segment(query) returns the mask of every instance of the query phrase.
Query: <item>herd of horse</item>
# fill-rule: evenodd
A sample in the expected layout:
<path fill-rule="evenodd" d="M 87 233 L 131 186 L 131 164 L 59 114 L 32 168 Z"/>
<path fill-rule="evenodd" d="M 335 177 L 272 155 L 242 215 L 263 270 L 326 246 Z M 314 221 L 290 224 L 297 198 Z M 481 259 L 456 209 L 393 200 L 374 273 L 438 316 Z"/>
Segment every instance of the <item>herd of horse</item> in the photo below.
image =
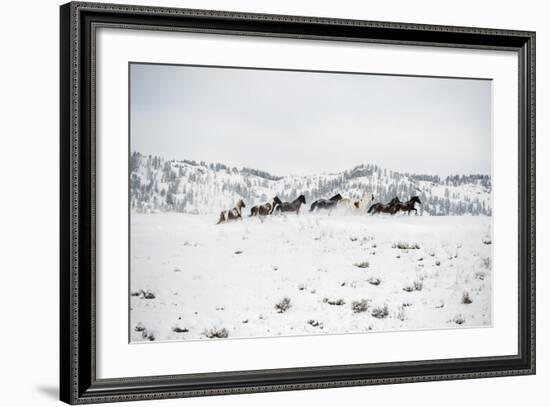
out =
<path fill-rule="evenodd" d="M 389 203 L 374 203 L 375 198 L 373 194 L 366 194 L 361 200 L 353 200 L 348 198 L 344 198 L 341 194 L 337 194 L 328 199 L 319 199 L 313 202 L 310 206 L 310 212 L 322 210 L 331 210 L 339 207 L 351 210 L 359 210 L 368 208 L 365 212 L 373 215 L 379 213 L 385 213 L 393 215 L 401 211 L 406 212 L 410 215 L 413 210 L 417 214 L 416 203 L 422 204 L 418 196 L 412 196 L 408 201 L 403 202 L 397 197 L 393 198 Z M 253 206 L 250 210 L 250 217 L 257 216 L 264 217 L 275 213 L 292 212 L 299 214 L 301 206 L 306 204 L 305 195 L 301 195 L 291 202 L 284 202 L 276 196 L 269 202 Z M 223 223 L 231 220 L 242 219 L 242 211 L 246 206 L 244 201 L 241 198 L 232 209 L 222 211 L 217 224 Z"/>

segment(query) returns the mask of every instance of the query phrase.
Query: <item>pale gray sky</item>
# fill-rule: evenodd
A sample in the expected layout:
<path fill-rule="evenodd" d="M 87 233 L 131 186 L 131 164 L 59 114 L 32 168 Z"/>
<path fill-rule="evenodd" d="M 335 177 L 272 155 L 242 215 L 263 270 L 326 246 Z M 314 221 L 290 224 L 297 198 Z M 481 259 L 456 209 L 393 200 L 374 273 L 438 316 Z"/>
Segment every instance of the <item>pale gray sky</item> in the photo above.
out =
<path fill-rule="evenodd" d="M 359 74 L 345 74 L 138 64 L 131 64 L 131 150 L 170 158 L 223 163 L 232 166 L 257 168 L 277 175 L 304 174 L 342 171 L 360 164 L 373 163 L 395 171 L 444 175 L 478 173 L 491 174 L 492 118 L 492 85 L 490 80 L 406 77 Z"/>

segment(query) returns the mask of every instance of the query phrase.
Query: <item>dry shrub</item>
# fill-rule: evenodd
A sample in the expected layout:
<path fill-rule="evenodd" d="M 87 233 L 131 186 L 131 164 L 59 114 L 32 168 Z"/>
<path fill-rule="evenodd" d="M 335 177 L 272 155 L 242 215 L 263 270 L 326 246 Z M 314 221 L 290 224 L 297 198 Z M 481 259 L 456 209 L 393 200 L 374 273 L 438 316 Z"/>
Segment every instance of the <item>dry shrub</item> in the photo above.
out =
<path fill-rule="evenodd" d="M 290 298 L 286 297 L 284 297 L 280 302 L 276 303 L 274 308 L 276 309 L 277 313 L 283 313 L 287 311 L 291 306 L 291 302 Z"/>
<path fill-rule="evenodd" d="M 367 299 L 362 299 L 359 301 L 353 301 L 351 306 L 354 313 L 360 313 L 365 312 L 368 310 L 369 306 L 369 300 Z"/>
<path fill-rule="evenodd" d="M 380 307 L 376 307 L 372 309 L 371 314 L 374 317 L 380 319 L 386 318 L 389 314 L 388 306 L 385 303 L 384 305 Z"/>
<path fill-rule="evenodd" d="M 214 327 L 212 328 L 203 332 L 203 333 L 206 337 L 210 339 L 217 338 L 227 338 L 229 333 L 227 329 L 223 328 L 219 329 L 219 328 Z"/>

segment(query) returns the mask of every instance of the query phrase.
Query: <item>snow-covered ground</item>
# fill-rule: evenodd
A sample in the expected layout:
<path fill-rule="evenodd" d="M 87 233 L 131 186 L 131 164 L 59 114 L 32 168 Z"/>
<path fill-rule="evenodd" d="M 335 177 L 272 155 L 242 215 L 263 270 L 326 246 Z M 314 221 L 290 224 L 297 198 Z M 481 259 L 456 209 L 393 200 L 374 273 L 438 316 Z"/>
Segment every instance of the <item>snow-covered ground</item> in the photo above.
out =
<path fill-rule="evenodd" d="M 491 217 L 481 216 L 430 217 L 424 216 L 373 216 L 339 213 L 308 213 L 304 211 L 299 215 L 270 216 L 264 219 L 247 217 L 240 221 L 216 225 L 217 216 L 167 213 L 131 215 L 130 337 L 133 342 L 207 339 L 211 337 L 235 338 L 421 329 L 440 329 L 491 325 L 492 290 Z"/>

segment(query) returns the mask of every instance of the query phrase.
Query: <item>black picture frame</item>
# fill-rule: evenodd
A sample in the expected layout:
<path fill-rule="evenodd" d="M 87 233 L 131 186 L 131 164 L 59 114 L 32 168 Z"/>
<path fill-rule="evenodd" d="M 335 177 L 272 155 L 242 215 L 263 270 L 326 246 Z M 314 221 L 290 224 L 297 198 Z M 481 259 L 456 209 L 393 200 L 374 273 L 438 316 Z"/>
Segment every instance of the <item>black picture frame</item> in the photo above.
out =
<path fill-rule="evenodd" d="M 535 32 L 321 18 L 121 5 L 73 2 L 60 6 L 60 296 L 60 399 L 66 403 L 77 404 L 306 389 L 534 374 L 535 370 Z M 519 350 L 517 354 L 505 356 L 330 366 L 199 374 L 102 379 L 96 378 L 95 307 L 96 302 L 95 269 L 95 76 L 94 38 L 96 27 L 114 26 L 132 29 L 167 30 L 341 41 L 349 41 L 494 50 L 511 50 L 517 52 L 519 61 L 519 156 L 518 179 L 519 224 L 518 245 Z"/>

